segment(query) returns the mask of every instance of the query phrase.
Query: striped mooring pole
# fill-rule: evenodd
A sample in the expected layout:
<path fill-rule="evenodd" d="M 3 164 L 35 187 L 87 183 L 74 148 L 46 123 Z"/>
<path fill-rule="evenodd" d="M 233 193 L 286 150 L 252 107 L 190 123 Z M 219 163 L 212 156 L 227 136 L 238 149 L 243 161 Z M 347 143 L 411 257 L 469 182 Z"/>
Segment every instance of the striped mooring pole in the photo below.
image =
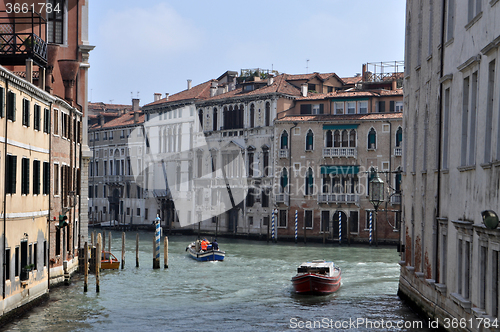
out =
<path fill-rule="evenodd" d="M 369 220 L 369 242 L 371 246 L 372 242 L 372 236 L 373 224 L 372 219 L 373 219 L 372 215 L 373 213 L 374 212 L 370 211 Z"/>
<path fill-rule="evenodd" d="M 341 213 L 339 210 L 339 244 L 341 244 L 342 238 L 342 220 Z"/>
<path fill-rule="evenodd" d="M 272 215 L 271 234 L 272 240 L 274 243 L 275 237 L 275 210 L 272 211 Z"/>
<path fill-rule="evenodd" d="M 298 212 L 299 211 L 295 210 L 295 243 L 297 243 L 297 236 L 298 220 Z M 306 226 L 304 222 L 304 227 Z"/>
<path fill-rule="evenodd" d="M 155 226 L 156 226 L 155 231 L 155 261 L 154 268 L 159 268 L 160 254 L 160 247 L 161 227 L 161 219 L 157 215 Z"/>

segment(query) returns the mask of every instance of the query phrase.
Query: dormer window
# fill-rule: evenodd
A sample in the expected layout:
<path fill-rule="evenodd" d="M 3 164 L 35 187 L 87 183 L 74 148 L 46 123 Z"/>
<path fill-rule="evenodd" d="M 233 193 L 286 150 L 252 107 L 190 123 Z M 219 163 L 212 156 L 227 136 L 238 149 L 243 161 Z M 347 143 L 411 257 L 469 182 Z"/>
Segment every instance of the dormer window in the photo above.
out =
<path fill-rule="evenodd" d="M 248 84 L 250 85 L 245 85 L 244 87 L 244 91 L 247 92 L 255 90 L 254 89 L 254 85 L 252 84 Z"/>

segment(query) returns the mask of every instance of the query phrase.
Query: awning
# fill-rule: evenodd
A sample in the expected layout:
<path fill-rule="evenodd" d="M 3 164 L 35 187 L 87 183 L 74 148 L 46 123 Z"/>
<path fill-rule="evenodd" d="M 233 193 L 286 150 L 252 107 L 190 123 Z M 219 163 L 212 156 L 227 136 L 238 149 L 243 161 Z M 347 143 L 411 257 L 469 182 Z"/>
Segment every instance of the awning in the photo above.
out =
<path fill-rule="evenodd" d="M 336 175 L 338 174 L 342 175 L 349 174 L 358 174 L 359 172 L 359 166 L 346 166 L 334 165 L 330 165 L 328 166 L 321 166 L 321 174 L 332 174 Z"/>
<path fill-rule="evenodd" d="M 333 125 L 323 125 L 323 130 L 336 130 L 353 129 L 357 129 L 358 125 L 359 124 L 339 124 L 335 125 L 331 124 Z"/>

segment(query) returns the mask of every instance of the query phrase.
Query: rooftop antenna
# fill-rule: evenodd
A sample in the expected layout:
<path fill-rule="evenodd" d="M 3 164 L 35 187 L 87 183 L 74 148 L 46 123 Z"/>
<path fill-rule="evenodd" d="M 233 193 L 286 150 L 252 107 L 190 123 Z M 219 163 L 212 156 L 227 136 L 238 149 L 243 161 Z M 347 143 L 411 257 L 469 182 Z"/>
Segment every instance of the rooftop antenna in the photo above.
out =
<path fill-rule="evenodd" d="M 139 91 L 137 91 L 137 99 L 139 99 Z"/>
<path fill-rule="evenodd" d="M 111 99 L 109 101 L 111 105 L 113 103 L 113 99 Z"/>
<path fill-rule="evenodd" d="M 310 60 L 308 58 L 306 61 L 306 74 L 308 74 L 308 64 Z"/>

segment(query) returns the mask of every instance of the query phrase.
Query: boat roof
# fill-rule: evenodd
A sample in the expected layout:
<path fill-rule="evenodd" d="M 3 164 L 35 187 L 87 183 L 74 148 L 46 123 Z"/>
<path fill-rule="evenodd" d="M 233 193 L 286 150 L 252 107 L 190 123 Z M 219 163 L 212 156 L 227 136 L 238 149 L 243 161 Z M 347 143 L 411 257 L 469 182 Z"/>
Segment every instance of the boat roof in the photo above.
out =
<path fill-rule="evenodd" d="M 331 261 L 318 260 L 314 260 L 311 262 L 305 262 L 300 265 L 300 267 L 311 267 L 315 268 L 328 267 L 333 267 L 334 265 L 335 264 Z"/>

